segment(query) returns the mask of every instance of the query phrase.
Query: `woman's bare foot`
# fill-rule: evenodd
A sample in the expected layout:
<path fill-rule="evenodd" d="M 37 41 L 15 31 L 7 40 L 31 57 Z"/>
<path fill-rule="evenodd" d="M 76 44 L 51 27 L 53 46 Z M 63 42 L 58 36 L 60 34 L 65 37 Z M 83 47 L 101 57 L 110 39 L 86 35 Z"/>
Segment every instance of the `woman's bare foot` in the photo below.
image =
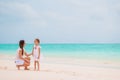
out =
<path fill-rule="evenodd" d="M 31 70 L 29 68 L 25 67 L 24 70 Z"/>
<path fill-rule="evenodd" d="M 17 65 L 16 68 L 17 66 L 18 70 L 20 70 L 20 66 Z"/>
<path fill-rule="evenodd" d="M 29 68 L 25 68 L 24 70 L 31 70 Z"/>

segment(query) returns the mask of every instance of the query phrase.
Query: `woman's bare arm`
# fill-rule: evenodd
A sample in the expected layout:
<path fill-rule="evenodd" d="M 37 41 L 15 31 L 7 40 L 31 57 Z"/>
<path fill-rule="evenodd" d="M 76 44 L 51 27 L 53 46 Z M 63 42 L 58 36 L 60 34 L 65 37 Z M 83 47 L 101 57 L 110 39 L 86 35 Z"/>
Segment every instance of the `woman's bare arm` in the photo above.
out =
<path fill-rule="evenodd" d="M 22 50 L 19 50 L 19 57 L 20 59 L 25 60 L 22 56 L 24 56 L 22 54 Z"/>
<path fill-rule="evenodd" d="M 27 54 L 25 51 L 25 56 L 31 56 L 33 54 Z"/>
<path fill-rule="evenodd" d="M 22 54 L 22 50 L 20 50 L 19 53 L 20 60 L 21 59 L 25 61 L 29 62 L 29 60 L 25 58 L 21 57 L 24 56 Z"/>

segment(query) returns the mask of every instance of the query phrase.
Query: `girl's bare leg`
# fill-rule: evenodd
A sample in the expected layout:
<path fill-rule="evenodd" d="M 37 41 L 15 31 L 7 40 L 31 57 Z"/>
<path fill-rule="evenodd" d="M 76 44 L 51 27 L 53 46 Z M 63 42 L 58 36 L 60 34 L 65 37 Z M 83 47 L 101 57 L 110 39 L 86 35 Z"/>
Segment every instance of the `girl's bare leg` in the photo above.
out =
<path fill-rule="evenodd" d="M 40 71 L 40 65 L 38 60 L 37 63 L 38 71 Z"/>
<path fill-rule="evenodd" d="M 36 61 L 34 61 L 34 70 L 36 70 Z"/>

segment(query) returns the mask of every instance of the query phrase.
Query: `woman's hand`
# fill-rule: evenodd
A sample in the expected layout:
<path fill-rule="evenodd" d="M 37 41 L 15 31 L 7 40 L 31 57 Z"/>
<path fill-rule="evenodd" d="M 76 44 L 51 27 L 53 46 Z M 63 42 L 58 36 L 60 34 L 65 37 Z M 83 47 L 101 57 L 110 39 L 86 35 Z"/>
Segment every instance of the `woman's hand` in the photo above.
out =
<path fill-rule="evenodd" d="M 29 57 L 30 55 L 31 57 L 32 53 L 29 54 L 25 52 L 25 56 Z"/>
<path fill-rule="evenodd" d="M 29 60 L 25 59 L 23 60 L 26 62 L 31 62 Z"/>
<path fill-rule="evenodd" d="M 26 57 L 25 59 L 24 57 L 24 61 L 29 62 L 30 62 L 30 58 L 28 57 Z"/>

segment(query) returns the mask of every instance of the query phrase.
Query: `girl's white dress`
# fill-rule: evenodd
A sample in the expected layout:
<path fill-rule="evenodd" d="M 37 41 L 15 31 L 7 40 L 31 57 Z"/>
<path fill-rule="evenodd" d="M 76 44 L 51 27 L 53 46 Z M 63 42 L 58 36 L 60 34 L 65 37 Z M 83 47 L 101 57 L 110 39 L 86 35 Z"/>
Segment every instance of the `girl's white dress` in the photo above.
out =
<path fill-rule="evenodd" d="M 38 59 L 39 55 L 39 48 L 42 48 L 40 46 L 36 46 L 34 45 L 33 51 L 33 55 L 34 61 L 40 61 L 40 59 Z"/>
<path fill-rule="evenodd" d="M 23 49 L 19 48 L 18 48 L 16 56 L 16 60 L 15 61 L 16 65 L 23 65 L 24 64 L 24 60 L 20 59 L 19 55 L 19 51 Z M 25 50 L 24 51 L 25 53 Z"/>

